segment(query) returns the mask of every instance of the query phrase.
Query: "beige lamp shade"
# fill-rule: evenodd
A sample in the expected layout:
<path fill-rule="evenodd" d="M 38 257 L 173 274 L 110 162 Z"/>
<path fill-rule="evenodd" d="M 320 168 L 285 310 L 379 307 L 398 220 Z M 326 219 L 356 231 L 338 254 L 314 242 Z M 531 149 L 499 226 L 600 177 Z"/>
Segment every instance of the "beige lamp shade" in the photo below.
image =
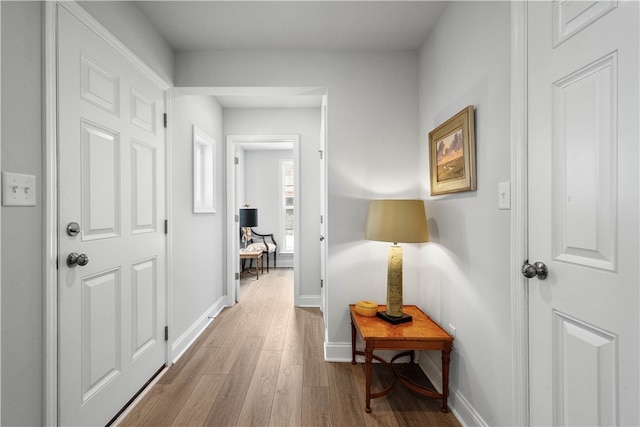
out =
<path fill-rule="evenodd" d="M 429 238 L 424 203 L 422 200 L 395 200 L 370 200 L 365 234 L 365 238 L 369 240 L 399 243 L 417 243 L 428 242 Z"/>
<path fill-rule="evenodd" d="M 423 200 L 372 200 L 369 206 L 365 237 L 369 240 L 382 241 L 395 243 L 389 248 L 388 255 L 387 284 L 387 303 L 386 312 L 378 312 L 377 316 L 393 324 L 400 323 L 412 320 L 411 316 L 403 313 L 403 250 L 397 243 L 420 243 L 428 241 L 428 231 Z"/>

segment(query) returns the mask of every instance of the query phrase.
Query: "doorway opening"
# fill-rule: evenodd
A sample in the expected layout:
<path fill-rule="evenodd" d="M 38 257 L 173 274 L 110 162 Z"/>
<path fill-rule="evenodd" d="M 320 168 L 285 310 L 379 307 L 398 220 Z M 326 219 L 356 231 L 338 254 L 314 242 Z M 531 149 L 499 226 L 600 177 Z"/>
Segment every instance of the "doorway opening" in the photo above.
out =
<path fill-rule="evenodd" d="M 300 197 L 293 197 L 290 211 L 281 207 L 282 198 L 279 191 L 284 185 L 280 172 L 282 161 L 292 162 L 293 166 L 292 186 L 288 190 L 298 195 L 300 179 L 300 135 L 227 135 L 226 159 L 227 171 L 227 239 L 229 252 L 227 270 L 227 305 L 231 306 L 240 300 L 240 283 L 241 263 L 238 255 L 242 244 L 240 235 L 239 210 L 247 205 L 258 210 L 259 224 L 256 228 L 257 232 L 263 234 L 275 234 L 277 243 L 276 252 L 269 256 L 269 269 L 276 266 L 294 268 L 294 305 L 299 306 L 300 285 L 300 254 L 294 250 L 283 252 L 287 238 L 283 233 L 287 228 L 287 212 L 292 213 L 289 219 L 293 224 L 291 231 L 298 245 L 300 241 Z M 267 263 L 266 257 L 261 263 Z"/>

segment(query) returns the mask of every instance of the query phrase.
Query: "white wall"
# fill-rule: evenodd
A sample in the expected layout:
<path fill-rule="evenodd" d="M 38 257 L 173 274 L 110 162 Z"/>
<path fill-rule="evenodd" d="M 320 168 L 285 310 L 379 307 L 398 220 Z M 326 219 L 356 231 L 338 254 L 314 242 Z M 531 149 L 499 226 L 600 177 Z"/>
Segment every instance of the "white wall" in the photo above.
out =
<path fill-rule="evenodd" d="M 325 87 L 328 91 L 328 137 L 327 156 L 328 172 L 327 295 L 327 356 L 331 359 L 350 360 L 350 329 L 348 305 L 362 299 L 384 300 L 386 292 L 386 245 L 363 240 L 368 199 L 383 197 L 417 197 L 419 193 L 418 156 L 418 52 L 322 52 L 290 51 L 250 51 L 182 52 L 177 55 L 176 86 L 219 86 L 242 87 L 302 86 Z M 418 302 L 418 263 L 412 262 L 405 270 L 407 302 Z M 415 259 L 418 251 L 406 251 L 405 259 Z"/>
<path fill-rule="evenodd" d="M 451 2 L 420 52 L 420 179 L 422 194 L 429 197 L 428 132 L 468 105 L 473 104 L 476 109 L 476 135 L 477 191 L 428 198 L 426 205 L 432 243 L 424 245 L 420 254 L 420 306 L 443 326 L 452 325 L 457 329 L 451 363 L 451 404 L 466 424 L 512 425 L 510 306 L 510 210 L 498 210 L 498 183 L 510 179 L 510 4 L 506 2 Z M 423 361 L 427 367 L 440 366 L 439 355 L 435 354 Z M 498 400 L 495 393 L 502 390 L 502 395 Z"/>
<path fill-rule="evenodd" d="M 225 291 L 225 256 L 226 233 L 223 227 L 225 223 L 224 170 L 224 141 L 222 135 L 222 107 L 211 97 L 182 95 L 176 90 L 173 95 L 171 117 L 172 138 L 171 159 L 172 201 L 170 225 L 172 244 L 172 263 L 171 280 L 172 284 L 171 339 L 174 356 L 181 354 L 207 323 L 209 317 L 214 315 L 222 308 Z M 215 201 L 216 214 L 193 214 L 193 124 L 216 142 L 215 170 L 216 176 Z"/>
<path fill-rule="evenodd" d="M 320 141 L 320 108 L 278 109 L 258 109 L 230 108 L 223 111 L 224 133 L 228 135 L 300 135 L 299 145 L 300 165 L 299 163 L 300 180 L 298 184 L 300 201 L 300 235 L 295 244 L 301 243 L 296 249 L 300 258 L 300 271 L 299 296 L 302 301 L 318 301 L 320 296 L 320 250 L 319 246 L 320 180 L 320 169 L 318 153 Z M 245 194 L 249 194 L 250 186 L 243 178 L 238 180 L 243 182 Z M 266 231 L 261 222 L 259 229 Z M 246 150 L 245 156 L 249 156 L 251 152 Z M 279 254 L 278 259 L 279 267 L 281 258 Z M 245 200 L 253 205 L 252 200 Z"/>
<path fill-rule="evenodd" d="M 2 362 L 2 425 L 38 425 L 42 424 L 43 344 L 43 292 L 42 249 L 44 241 L 42 225 L 43 221 L 42 162 L 42 98 L 41 21 L 42 5 L 37 2 L 2 2 L 1 73 L 2 83 L 2 123 L 1 130 L 2 170 L 36 175 L 36 207 L 2 207 L 1 223 L 2 267 L 1 290 Z"/>
<path fill-rule="evenodd" d="M 274 233 L 274 238 L 278 244 L 278 253 L 284 246 L 284 236 L 282 232 L 280 219 L 282 202 L 281 195 L 280 160 L 293 160 L 293 150 L 247 150 L 245 154 L 245 198 L 240 201 L 241 206 L 247 203 L 258 210 L 259 216 L 258 227 L 253 228 L 256 232 L 264 234 Z M 283 254 L 277 253 L 278 267 L 293 267 L 293 254 Z M 273 266 L 273 260 L 269 261 Z"/>

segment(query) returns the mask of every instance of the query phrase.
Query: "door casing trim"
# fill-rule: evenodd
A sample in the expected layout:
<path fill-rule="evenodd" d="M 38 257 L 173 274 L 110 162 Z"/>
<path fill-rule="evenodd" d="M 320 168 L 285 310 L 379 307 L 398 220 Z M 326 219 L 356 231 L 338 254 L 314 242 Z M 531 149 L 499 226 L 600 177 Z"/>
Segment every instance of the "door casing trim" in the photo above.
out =
<path fill-rule="evenodd" d="M 527 2 L 511 2 L 511 172 L 511 224 L 510 228 L 511 238 L 510 278 L 511 286 L 511 311 L 512 363 L 513 425 L 526 426 L 530 424 L 529 401 L 529 347 L 528 300 L 527 281 L 520 271 L 520 266 L 528 257 L 528 179 L 527 156 L 528 133 L 527 83 L 528 70 L 527 51 Z"/>
<path fill-rule="evenodd" d="M 294 174 L 294 190 L 298 196 L 300 189 L 300 134 L 281 135 L 253 134 L 251 135 L 226 135 L 226 150 L 225 163 L 226 167 L 227 215 L 227 268 L 225 292 L 227 300 L 225 304 L 229 307 L 235 305 L 237 299 L 235 274 L 239 272 L 239 257 L 232 254 L 237 254 L 239 249 L 238 236 L 238 230 L 235 220 L 236 211 L 235 210 L 236 202 L 235 198 L 236 182 L 234 161 L 236 144 L 255 142 L 260 143 L 289 142 L 293 144 Z M 294 234 L 296 238 L 296 250 L 293 255 L 294 263 L 294 306 L 301 306 L 300 291 L 300 252 L 301 244 L 300 221 L 300 197 L 296 196 L 294 200 Z"/>
<path fill-rule="evenodd" d="M 57 270 L 58 250 L 57 227 L 58 216 L 57 173 L 57 99 L 57 7 L 63 7 L 71 13 L 124 57 L 144 75 L 160 87 L 164 92 L 164 110 L 170 116 L 171 85 L 148 66 L 78 4 L 74 1 L 44 2 L 44 65 L 45 69 L 44 86 L 44 116 L 45 120 L 43 188 L 44 192 L 43 225 L 45 243 L 43 247 L 44 310 L 43 327 L 44 334 L 43 357 L 43 425 L 58 426 L 58 381 L 57 377 L 58 359 L 58 295 Z M 165 133 L 165 183 L 165 213 L 171 225 L 171 128 L 169 120 Z M 166 321 L 171 326 L 171 234 L 170 229 L 166 237 Z M 166 361 L 171 360 L 169 340 L 166 344 Z"/>

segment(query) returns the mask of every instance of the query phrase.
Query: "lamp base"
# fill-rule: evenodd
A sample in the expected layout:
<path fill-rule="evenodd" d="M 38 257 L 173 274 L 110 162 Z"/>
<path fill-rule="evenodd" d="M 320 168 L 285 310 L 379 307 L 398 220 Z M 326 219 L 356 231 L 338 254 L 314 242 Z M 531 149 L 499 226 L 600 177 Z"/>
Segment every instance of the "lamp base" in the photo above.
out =
<path fill-rule="evenodd" d="M 378 317 L 384 320 L 389 323 L 394 324 L 399 324 L 409 322 L 413 321 L 412 320 L 412 316 L 404 313 L 400 317 L 390 316 L 384 311 L 378 311 L 376 315 Z"/>

